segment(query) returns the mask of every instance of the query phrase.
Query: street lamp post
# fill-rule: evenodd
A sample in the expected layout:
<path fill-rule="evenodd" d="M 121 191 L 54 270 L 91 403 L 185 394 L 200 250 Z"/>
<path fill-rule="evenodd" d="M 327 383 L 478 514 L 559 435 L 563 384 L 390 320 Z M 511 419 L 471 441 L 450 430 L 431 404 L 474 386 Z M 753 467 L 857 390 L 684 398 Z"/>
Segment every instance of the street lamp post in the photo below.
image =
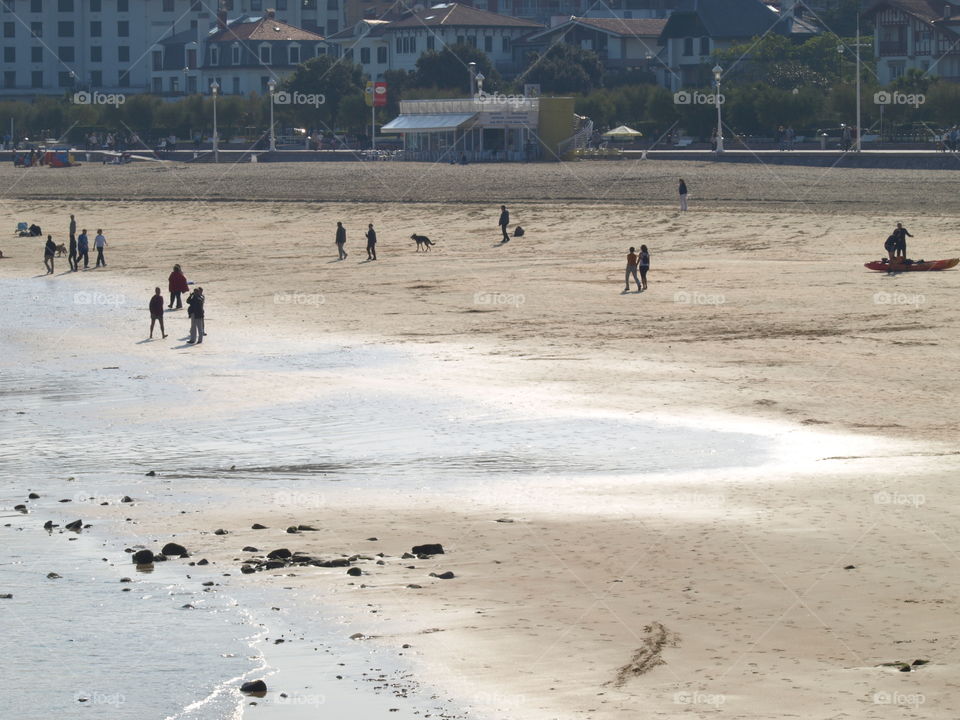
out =
<path fill-rule="evenodd" d="M 470 94 L 473 98 L 476 94 L 475 82 L 476 76 L 476 62 L 472 61 L 468 63 L 468 67 L 470 78 Z"/>
<path fill-rule="evenodd" d="M 715 96 L 717 111 L 717 125 L 716 148 L 716 152 L 720 153 L 724 151 L 723 143 L 723 139 L 721 105 L 722 105 L 720 91 L 721 87 L 722 67 L 718 64 L 712 70 L 715 80 L 716 92 Z"/>
<path fill-rule="evenodd" d="M 213 132 L 212 145 L 214 157 L 214 162 L 218 163 L 219 144 L 218 135 L 216 106 L 217 108 L 217 97 L 220 87 L 216 80 L 211 83 L 210 88 L 213 99 Z"/>
<path fill-rule="evenodd" d="M 188 94 L 188 79 L 189 67 L 185 66 L 182 71 L 183 73 L 183 86 L 182 90 L 184 95 Z"/>
<path fill-rule="evenodd" d="M 270 95 L 270 141 L 269 148 L 271 152 L 276 151 L 276 143 L 274 117 L 274 96 L 276 85 L 276 81 L 271 78 L 268 82 L 268 87 Z"/>

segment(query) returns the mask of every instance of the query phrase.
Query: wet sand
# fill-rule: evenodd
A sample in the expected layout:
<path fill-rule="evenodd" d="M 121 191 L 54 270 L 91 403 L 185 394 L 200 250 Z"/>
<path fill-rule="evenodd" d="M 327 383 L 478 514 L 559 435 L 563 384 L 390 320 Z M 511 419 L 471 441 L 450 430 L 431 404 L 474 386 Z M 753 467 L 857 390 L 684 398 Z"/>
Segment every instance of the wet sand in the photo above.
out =
<path fill-rule="evenodd" d="M 725 717 L 888 717 L 892 711 L 951 718 L 958 636 L 947 628 L 956 609 L 955 496 L 957 409 L 949 399 L 958 380 L 957 293 L 960 273 L 873 275 L 861 263 L 880 256 L 883 239 L 898 219 L 914 233 L 910 255 L 930 259 L 956 256 L 956 184 L 951 173 L 897 173 L 784 168 L 764 179 L 765 168 L 683 165 L 692 194 L 690 213 L 682 216 L 671 208 L 675 162 L 632 166 L 604 163 L 571 167 L 608 192 L 599 203 L 563 168 L 436 168 L 421 187 L 412 168 L 384 165 L 235 168 L 218 180 L 215 168 L 82 168 L 21 181 L 4 202 L 9 217 L 65 225 L 66 212 L 76 212 L 82 225 L 107 227 L 109 269 L 50 280 L 82 291 L 119 292 L 142 305 L 175 261 L 208 292 L 209 341 L 200 349 L 227 367 L 246 336 L 276 337 L 279 349 L 321 338 L 404 347 L 451 368 L 431 380 L 414 364 L 410 384 L 453 396 L 466 393 L 515 409 L 539 408 L 764 429 L 803 449 L 773 468 L 644 474 L 644 447 L 630 448 L 638 473 L 605 480 L 559 473 L 519 487 L 505 482 L 472 490 L 323 488 L 323 506 L 238 501 L 234 507 L 194 508 L 171 529 L 228 563 L 253 539 L 252 522 L 268 525 L 254 544 L 333 554 L 384 552 L 384 566 L 363 560 L 361 579 L 327 569 L 256 574 L 255 581 L 288 584 L 339 603 L 354 629 L 396 648 L 408 643 L 427 677 L 496 718 L 574 718 L 677 717 L 710 712 Z M 211 377 L 208 396 L 190 411 L 211 414 L 278 406 L 320 388 L 329 377 L 283 382 L 234 367 L 232 380 Z M 648 243 L 654 258 L 647 293 L 621 295 L 625 246 Z M 3 275 L 31 275 L 41 268 L 39 242 L 4 241 Z M 494 222 L 503 193 L 527 235 L 501 247 Z M 406 562 L 399 556 L 419 542 L 442 542 L 448 554 Z M 378 226 L 380 260 L 367 264 L 360 237 L 368 221 Z M 187 175 L 196 194 L 218 202 L 164 202 Z M 347 224 L 349 260 L 337 263 L 332 228 L 339 218 Z M 339 381 L 378 387 L 375 367 L 338 374 Z M 113 194 L 129 202 L 18 200 L 13 195 L 94 198 Z M 395 183 L 392 196 L 359 179 L 373 168 Z M 417 254 L 408 236 L 416 230 L 438 241 L 431 254 Z M 881 662 L 931 660 L 912 674 L 878 666 Z M 304 522 L 322 531 L 288 536 L 282 529 Z M 199 533 L 216 525 L 232 530 L 227 540 Z M 124 328 L 139 340 L 139 322 L 124 316 Z M 237 202 L 244 194 L 286 202 Z M 452 581 L 429 577 L 445 569 L 456 572 Z M 610 453 L 625 452 L 614 436 Z"/>

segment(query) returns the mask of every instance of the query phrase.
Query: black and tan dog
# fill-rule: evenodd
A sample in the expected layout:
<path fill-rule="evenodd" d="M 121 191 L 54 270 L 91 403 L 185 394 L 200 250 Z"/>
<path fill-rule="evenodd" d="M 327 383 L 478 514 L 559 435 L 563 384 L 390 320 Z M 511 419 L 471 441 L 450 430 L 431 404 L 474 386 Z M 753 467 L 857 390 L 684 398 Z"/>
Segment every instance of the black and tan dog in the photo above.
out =
<path fill-rule="evenodd" d="M 67 255 L 67 249 L 65 245 L 61 243 L 56 246 L 56 257 L 60 257 L 66 255 Z"/>
<path fill-rule="evenodd" d="M 416 251 L 420 252 L 422 246 L 425 251 L 430 251 L 431 247 L 436 244 L 429 239 L 429 238 L 423 235 L 419 235 L 415 233 L 410 236 L 416 242 Z"/>

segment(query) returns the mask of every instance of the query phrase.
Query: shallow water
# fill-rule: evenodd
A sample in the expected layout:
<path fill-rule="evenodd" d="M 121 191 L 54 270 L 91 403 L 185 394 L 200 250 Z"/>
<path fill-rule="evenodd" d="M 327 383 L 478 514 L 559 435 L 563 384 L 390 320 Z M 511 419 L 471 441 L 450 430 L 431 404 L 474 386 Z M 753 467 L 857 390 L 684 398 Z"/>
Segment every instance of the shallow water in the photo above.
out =
<path fill-rule="evenodd" d="M 0 281 L 0 307 L 16 307 L 26 296 L 30 312 L 0 315 L 3 352 L 0 361 L 0 503 L 8 510 L 32 489 L 44 495 L 35 513 L 6 519 L 12 526 L 1 528 L 6 554 L 0 571 L 0 592 L 14 592 L 14 600 L 0 600 L 6 631 L 0 643 L 6 662 L 0 705 L 16 719 L 72 715 L 80 705 L 97 705 L 96 718 L 230 718 L 239 713 L 238 678 L 264 669 L 264 660 L 249 645 L 260 633 L 247 612 L 269 607 L 269 600 L 241 584 L 206 593 L 200 581 L 225 578 L 197 571 L 189 581 L 173 563 L 159 564 L 150 576 L 135 573 L 121 547 L 142 542 L 156 548 L 155 538 L 137 538 L 135 528 L 98 528 L 79 534 L 42 531 L 42 521 L 82 518 L 87 503 L 116 502 L 126 493 L 139 500 L 192 508 L 218 499 L 220 487 L 301 500 L 321 494 L 326 483 L 354 483 L 362 487 L 471 488 L 506 481 L 518 484 L 546 475 L 574 478 L 692 470 L 762 464 L 772 451 L 772 441 L 758 435 L 687 428 L 584 413 L 533 414 L 525 408 L 445 396 L 423 378 L 443 377 L 443 363 L 433 361 L 426 372 L 410 375 L 411 363 L 423 368 L 424 356 L 404 349 L 367 345 L 338 346 L 305 340 L 278 351 L 278 344 L 233 338 L 237 351 L 229 357 L 173 352 L 183 318 L 169 318 L 171 336 L 150 356 L 129 347 L 143 334 L 143 310 L 129 305 L 76 304 L 76 279 Z M 334 686 L 327 706 L 379 707 L 367 690 Z M 416 705 L 410 701 L 396 717 L 405 717 Z M 376 376 L 376 386 L 365 387 L 363 379 Z M 132 585 L 120 585 L 123 575 L 135 579 Z M 64 578 L 48 581 L 51 570 Z M 342 646 L 334 654 L 356 652 Z"/>

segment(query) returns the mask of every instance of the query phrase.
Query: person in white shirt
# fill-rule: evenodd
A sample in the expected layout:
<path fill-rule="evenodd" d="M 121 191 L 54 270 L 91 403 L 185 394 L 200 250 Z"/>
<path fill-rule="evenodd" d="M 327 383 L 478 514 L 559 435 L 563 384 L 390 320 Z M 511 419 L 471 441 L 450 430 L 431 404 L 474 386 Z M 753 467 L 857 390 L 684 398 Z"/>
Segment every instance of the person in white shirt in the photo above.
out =
<path fill-rule="evenodd" d="M 106 264 L 103 253 L 105 247 L 107 243 L 106 239 L 103 233 L 102 229 L 98 229 L 94 242 L 94 246 L 97 252 L 96 266 L 94 267 L 106 266 Z"/>

